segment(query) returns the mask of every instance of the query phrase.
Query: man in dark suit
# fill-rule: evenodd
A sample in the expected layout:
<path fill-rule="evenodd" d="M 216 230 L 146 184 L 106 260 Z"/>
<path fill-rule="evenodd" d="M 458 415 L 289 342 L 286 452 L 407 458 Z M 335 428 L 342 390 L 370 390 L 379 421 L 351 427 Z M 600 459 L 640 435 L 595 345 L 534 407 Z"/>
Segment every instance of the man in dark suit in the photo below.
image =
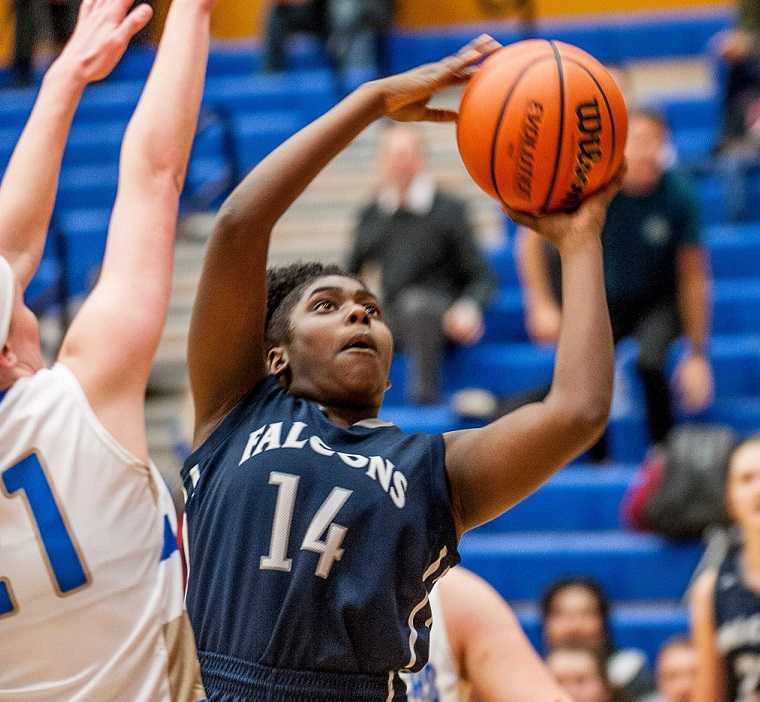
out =
<path fill-rule="evenodd" d="M 417 128 L 394 124 L 381 135 L 379 159 L 381 183 L 377 195 L 361 212 L 348 266 L 352 272 L 357 272 L 368 264 L 376 264 L 381 276 L 381 290 L 391 325 L 402 349 L 410 355 L 410 370 L 407 391 L 410 400 L 423 405 L 439 400 L 441 361 L 448 344 L 471 345 L 480 340 L 484 331 L 482 310 L 495 290 L 495 281 L 476 245 L 464 202 L 438 189 L 432 179 L 425 171 L 425 156 L 422 138 Z"/>

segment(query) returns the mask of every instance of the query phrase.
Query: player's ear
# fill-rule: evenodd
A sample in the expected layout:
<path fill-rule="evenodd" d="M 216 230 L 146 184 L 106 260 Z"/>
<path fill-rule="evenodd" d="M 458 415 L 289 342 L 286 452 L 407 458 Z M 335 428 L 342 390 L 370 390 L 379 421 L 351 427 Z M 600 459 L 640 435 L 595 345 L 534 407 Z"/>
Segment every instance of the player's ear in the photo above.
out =
<path fill-rule="evenodd" d="M 270 349 L 267 354 L 267 367 L 269 375 L 274 375 L 279 378 L 289 370 L 289 360 L 287 350 L 284 346 L 275 346 Z"/>
<path fill-rule="evenodd" d="M 7 344 L 0 349 L 0 369 L 11 369 L 17 364 L 18 360 L 16 355 Z"/>

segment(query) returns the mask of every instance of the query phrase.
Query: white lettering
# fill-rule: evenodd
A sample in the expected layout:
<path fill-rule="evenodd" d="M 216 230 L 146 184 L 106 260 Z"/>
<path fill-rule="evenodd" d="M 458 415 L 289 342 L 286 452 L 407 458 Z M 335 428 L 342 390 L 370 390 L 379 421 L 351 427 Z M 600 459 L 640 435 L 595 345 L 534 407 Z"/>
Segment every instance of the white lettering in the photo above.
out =
<path fill-rule="evenodd" d="M 336 452 L 325 444 L 320 437 L 313 435 L 309 440 L 309 444 L 313 451 L 321 455 L 328 456 L 333 456 Z"/>
<path fill-rule="evenodd" d="M 403 509 L 405 505 L 406 490 L 408 485 L 408 482 L 404 474 L 399 471 L 396 471 L 393 476 L 393 486 L 389 489 L 389 494 L 393 502 L 399 509 Z"/>
<path fill-rule="evenodd" d="M 288 448 L 301 449 L 306 445 L 306 440 L 298 440 L 301 434 L 307 425 L 302 422 L 295 422 L 291 428 L 282 447 L 283 448 Z"/>
<path fill-rule="evenodd" d="M 367 466 L 369 462 L 369 457 L 353 454 L 349 454 L 338 452 L 338 456 L 344 463 L 350 467 L 359 469 Z"/>
<path fill-rule="evenodd" d="M 281 438 L 282 422 L 278 422 L 270 425 L 260 442 L 251 456 L 255 456 L 266 450 L 277 449 L 281 448 Z"/>
<path fill-rule="evenodd" d="M 373 479 L 380 482 L 386 494 L 390 487 L 394 466 L 391 462 L 378 456 L 370 457 L 369 468 L 366 474 Z"/>
<path fill-rule="evenodd" d="M 248 441 L 239 464 L 240 465 L 250 458 L 257 443 L 265 430 L 267 425 L 264 425 L 249 435 Z"/>

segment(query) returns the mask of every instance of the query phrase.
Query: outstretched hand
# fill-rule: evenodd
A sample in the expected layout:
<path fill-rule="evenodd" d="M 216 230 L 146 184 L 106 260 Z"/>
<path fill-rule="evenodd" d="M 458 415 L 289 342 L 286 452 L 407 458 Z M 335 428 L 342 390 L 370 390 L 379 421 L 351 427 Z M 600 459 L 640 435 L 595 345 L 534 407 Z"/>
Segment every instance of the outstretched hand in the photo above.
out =
<path fill-rule="evenodd" d="M 83 0 L 80 9 L 77 24 L 73 34 L 58 60 L 66 65 L 70 65 L 87 84 L 107 77 L 122 58 L 131 39 L 148 24 L 153 15 L 150 5 L 141 4 L 129 12 L 134 0 Z"/>
<path fill-rule="evenodd" d="M 597 193 L 585 200 L 575 212 L 538 215 L 517 211 L 507 207 L 504 208 L 505 213 L 515 222 L 535 231 L 553 243 L 559 248 L 578 238 L 599 237 L 603 229 L 609 204 L 621 189 L 626 168 L 624 164 L 610 184 Z"/>
<path fill-rule="evenodd" d="M 394 120 L 403 122 L 420 121 L 448 122 L 457 120 L 457 112 L 450 110 L 430 108 L 427 104 L 434 94 L 447 88 L 464 83 L 472 76 L 480 62 L 499 49 L 501 45 L 491 37 L 484 34 L 468 44 L 456 54 L 437 62 L 424 65 L 406 72 L 377 81 L 376 84 L 382 91 L 384 103 L 384 115 Z"/>

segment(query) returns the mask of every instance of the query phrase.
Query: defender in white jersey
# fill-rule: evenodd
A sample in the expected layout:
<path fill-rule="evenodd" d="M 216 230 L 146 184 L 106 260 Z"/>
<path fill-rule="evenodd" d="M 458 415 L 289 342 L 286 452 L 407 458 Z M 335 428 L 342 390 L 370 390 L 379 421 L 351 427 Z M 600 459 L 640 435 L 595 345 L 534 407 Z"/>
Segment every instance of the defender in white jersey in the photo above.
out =
<path fill-rule="evenodd" d="M 432 624 L 429 662 L 419 673 L 405 676 L 409 702 L 552 702 L 571 702 L 570 697 L 562 691 L 531 646 L 509 606 L 491 586 L 479 577 L 461 567 L 453 569 L 438 582 L 431 593 Z"/>
<path fill-rule="evenodd" d="M 39 264 L 52 211 L 64 144 L 85 84 L 105 77 L 120 59 L 131 37 L 149 21 L 152 12 L 144 5 L 128 13 L 133 0 L 83 0 L 75 34 L 44 80 L 36 105 L 0 186 L 0 701 L 195 702 L 204 698 L 192 635 L 184 610 L 174 508 L 166 487 L 148 457 L 144 423 L 144 392 L 168 306 L 177 211 L 202 95 L 209 38 L 209 17 L 216 0 L 174 0 L 150 78 L 124 139 L 119 184 L 100 280 L 69 329 L 55 367 L 44 368 L 36 318 L 23 302 L 23 292 Z"/>

